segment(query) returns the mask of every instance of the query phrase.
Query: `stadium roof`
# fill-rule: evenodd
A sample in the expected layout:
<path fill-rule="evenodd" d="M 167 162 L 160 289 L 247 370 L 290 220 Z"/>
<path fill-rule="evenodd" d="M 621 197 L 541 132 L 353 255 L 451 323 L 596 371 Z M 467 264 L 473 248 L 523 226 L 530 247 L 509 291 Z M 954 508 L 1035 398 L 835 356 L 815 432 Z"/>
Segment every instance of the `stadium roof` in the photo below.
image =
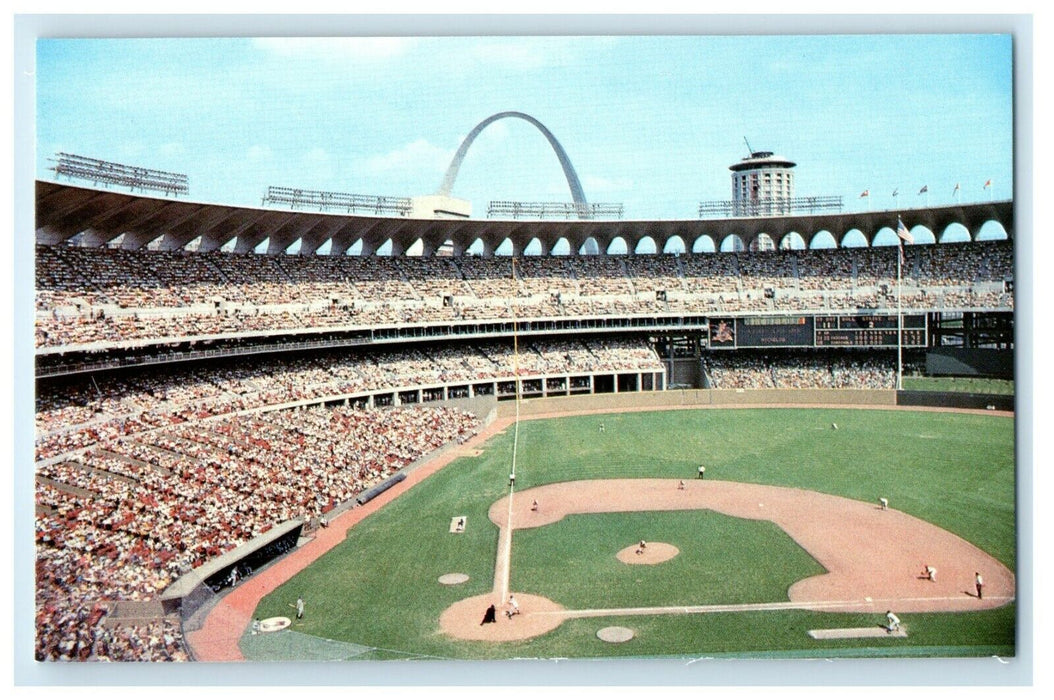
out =
<path fill-rule="evenodd" d="M 975 239 L 983 223 L 996 220 L 1013 239 L 1014 210 L 1012 200 L 894 211 L 823 214 L 783 217 L 639 221 L 630 220 L 602 221 L 453 220 L 358 216 L 267 208 L 237 207 L 144 196 L 37 180 L 36 185 L 36 243 L 55 246 L 81 234 L 80 245 L 103 246 L 123 235 L 120 248 L 139 249 L 160 238 L 160 250 L 180 250 L 200 237 L 199 251 L 216 251 L 234 239 L 234 252 L 251 252 L 266 240 L 268 254 L 279 254 L 301 239 L 300 254 L 312 254 L 331 240 L 330 255 L 343 255 L 361 239 L 363 255 L 373 254 L 390 239 L 392 255 L 401 255 L 420 239 L 425 256 L 434 254 L 447 240 L 452 241 L 454 255 L 462 255 L 478 238 L 484 245 L 484 255 L 491 255 L 508 238 L 516 256 L 536 237 L 548 253 L 563 238 L 577 252 L 591 239 L 604 252 L 616 238 L 622 238 L 631 252 L 646 236 L 651 238 L 660 252 L 671 237 L 680 237 L 688 251 L 699 237 L 709 236 L 717 245 L 729 235 L 738 235 L 746 245 L 763 232 L 777 241 L 790 232 L 797 232 L 807 244 L 821 231 L 828 231 L 839 242 L 850 230 L 859 229 L 870 245 L 881 228 L 896 230 L 899 216 L 909 229 L 922 224 L 937 236 L 953 223 L 962 224 Z"/>

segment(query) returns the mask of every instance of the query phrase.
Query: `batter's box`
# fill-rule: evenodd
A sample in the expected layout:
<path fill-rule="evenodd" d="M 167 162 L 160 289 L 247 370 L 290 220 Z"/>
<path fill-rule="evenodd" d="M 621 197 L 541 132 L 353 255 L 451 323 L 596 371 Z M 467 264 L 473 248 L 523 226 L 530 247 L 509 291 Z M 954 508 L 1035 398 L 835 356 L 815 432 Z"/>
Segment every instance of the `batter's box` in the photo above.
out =
<path fill-rule="evenodd" d="M 466 516 L 456 516 L 451 519 L 449 532 L 453 534 L 460 534 L 464 532 L 467 522 Z"/>
<path fill-rule="evenodd" d="M 808 631 L 809 636 L 815 639 L 836 639 L 892 637 L 901 638 L 907 637 L 906 631 L 903 627 L 895 631 L 890 632 L 883 626 L 876 625 L 876 626 L 860 628 L 840 628 L 813 630 Z"/>

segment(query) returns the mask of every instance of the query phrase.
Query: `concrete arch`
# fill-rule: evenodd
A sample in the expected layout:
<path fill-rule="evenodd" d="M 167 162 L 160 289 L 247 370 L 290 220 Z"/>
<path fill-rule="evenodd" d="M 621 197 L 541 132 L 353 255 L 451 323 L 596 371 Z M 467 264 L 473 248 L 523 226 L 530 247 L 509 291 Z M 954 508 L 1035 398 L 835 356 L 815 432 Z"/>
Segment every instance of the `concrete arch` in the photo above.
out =
<path fill-rule="evenodd" d="M 490 124 L 503 118 L 519 118 L 535 126 L 549 142 L 557 157 L 565 175 L 573 200 L 578 210 L 579 218 L 588 218 L 588 204 L 579 179 L 565 151 L 557 139 L 540 121 L 525 113 L 514 111 L 507 111 L 494 114 L 477 124 L 461 143 L 448 168 L 437 194 L 449 197 L 461 165 L 466 154 L 473 141 Z"/>
<path fill-rule="evenodd" d="M 716 253 L 718 250 L 718 245 L 713 236 L 706 234 L 702 234 L 693 241 L 690 253 Z"/>
<path fill-rule="evenodd" d="M 589 236 L 579 245 L 577 255 L 596 255 L 600 254 L 600 243 L 594 236 Z M 604 246 L 605 251 L 607 246 Z"/>
<path fill-rule="evenodd" d="M 628 255 L 632 249 L 626 239 L 621 236 L 614 236 L 608 240 L 606 245 L 603 248 L 605 255 Z"/>
<path fill-rule="evenodd" d="M 778 246 L 780 250 L 803 250 L 807 249 L 807 244 L 801 234 L 796 231 L 791 231 L 783 236 L 779 242 Z M 815 242 L 819 237 L 819 233 L 812 238 Z M 832 237 L 828 234 L 831 241 L 832 247 L 834 242 Z"/>
<path fill-rule="evenodd" d="M 653 237 L 649 235 L 646 235 L 636 241 L 632 249 L 633 254 L 637 255 L 646 254 L 656 254 L 659 250 L 657 243 Z"/>
<path fill-rule="evenodd" d="M 933 232 L 936 238 L 936 242 L 940 244 L 970 242 L 972 239 L 971 233 L 961 224 L 957 222 L 952 222 L 939 233 Z"/>
<path fill-rule="evenodd" d="M 870 247 L 870 242 L 863 232 L 858 228 L 854 227 L 844 233 L 837 245 L 843 248 L 855 248 Z"/>
<path fill-rule="evenodd" d="M 748 250 L 748 246 L 739 234 L 730 232 L 721 239 L 717 249 L 721 253 L 731 252 L 744 252 Z"/>
<path fill-rule="evenodd" d="M 981 225 L 974 237 L 974 241 L 1008 240 L 1008 236 L 1007 232 L 1004 228 L 1001 223 L 995 220 L 990 220 Z"/>
<path fill-rule="evenodd" d="M 561 236 L 554 244 L 549 255 L 566 256 L 571 254 L 571 246 L 569 240 L 565 237 Z"/>
<path fill-rule="evenodd" d="M 546 251 L 542 242 L 538 237 L 532 237 L 523 248 L 523 256 L 538 256 L 546 254 Z"/>
<path fill-rule="evenodd" d="M 662 254 L 679 254 L 689 252 L 689 251 L 684 239 L 679 235 L 675 234 L 666 239 L 665 243 L 662 250 Z"/>
<path fill-rule="evenodd" d="M 762 251 L 769 251 L 777 249 L 776 239 L 766 231 L 760 231 L 750 238 L 747 249 L 753 252 Z"/>

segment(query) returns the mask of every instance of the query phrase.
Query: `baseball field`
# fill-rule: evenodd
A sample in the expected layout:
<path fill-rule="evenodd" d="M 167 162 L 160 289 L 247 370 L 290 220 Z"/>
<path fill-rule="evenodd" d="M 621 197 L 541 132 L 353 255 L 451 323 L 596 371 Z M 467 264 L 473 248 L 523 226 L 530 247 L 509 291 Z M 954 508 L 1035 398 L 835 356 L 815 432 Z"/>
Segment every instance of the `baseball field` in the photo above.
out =
<path fill-rule="evenodd" d="M 770 408 L 611 413 L 528 420 L 509 425 L 347 530 L 346 538 L 260 601 L 255 617 L 291 616 L 290 605 L 301 595 L 307 603 L 305 616 L 280 634 L 243 635 L 238 645 L 247 660 L 452 658 L 456 659 L 711 656 L 1013 656 L 1015 646 L 1015 506 L 1014 419 L 1001 414 L 895 410 Z M 903 625 L 896 635 L 880 630 L 887 609 L 895 609 Z M 508 618 L 501 614 L 508 592 L 517 596 L 521 614 Z M 980 568 L 987 580 L 983 600 L 975 594 L 973 575 Z M 630 638 L 614 644 L 597 636 L 610 627 Z M 489 602 L 498 605 L 497 623 L 480 625 Z M 938 567 L 937 581 L 924 580 L 919 574 L 926 564 Z M 514 441 L 516 481 L 510 490 Z"/>

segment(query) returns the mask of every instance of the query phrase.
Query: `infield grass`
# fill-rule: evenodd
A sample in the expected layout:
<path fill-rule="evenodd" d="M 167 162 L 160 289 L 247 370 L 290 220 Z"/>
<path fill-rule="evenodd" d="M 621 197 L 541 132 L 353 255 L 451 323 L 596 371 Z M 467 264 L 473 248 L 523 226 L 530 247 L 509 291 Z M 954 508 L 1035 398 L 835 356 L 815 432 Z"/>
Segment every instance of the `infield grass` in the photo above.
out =
<path fill-rule="evenodd" d="M 1013 655 L 1015 606 L 969 613 L 901 615 L 909 638 L 813 641 L 805 635 L 810 628 L 878 625 L 878 616 L 790 611 L 578 619 L 533 640 L 496 644 L 452 640 L 438 630 L 438 616 L 450 603 L 492 590 L 498 531 L 486 516 L 491 504 L 506 494 L 512 443 L 512 427 L 488 441 L 481 456 L 459 459 L 349 530 L 347 539 L 261 602 L 257 616 L 289 615 L 288 604 L 303 594 L 308 606 L 304 621 L 294 622 L 294 631 L 374 649 L 353 658 L 474 658 L 786 654 L 793 655 L 884 654 Z M 520 422 L 517 489 L 567 480 L 640 477 L 693 478 L 699 463 L 706 464 L 708 478 L 804 488 L 870 502 L 884 495 L 893 507 L 957 533 L 1015 569 L 1013 418 L 991 415 L 848 409 L 721 409 L 591 415 Z M 819 572 L 819 565 L 772 523 L 742 521 L 705 510 L 572 516 L 549 526 L 514 533 L 512 589 L 543 595 L 569 608 L 608 606 L 782 601 L 791 582 Z M 655 567 L 615 566 L 613 553 L 641 538 L 675 544 L 683 554 Z M 596 629 L 611 624 L 630 625 L 638 635 L 629 642 L 612 646 L 595 638 Z M 456 587 L 437 584 L 438 576 L 453 572 L 467 573 L 471 580 Z M 464 534 L 449 535 L 449 518 L 464 515 L 468 520 Z M 258 641 L 242 640 L 246 658 L 273 658 L 268 652 L 253 656 Z"/>

